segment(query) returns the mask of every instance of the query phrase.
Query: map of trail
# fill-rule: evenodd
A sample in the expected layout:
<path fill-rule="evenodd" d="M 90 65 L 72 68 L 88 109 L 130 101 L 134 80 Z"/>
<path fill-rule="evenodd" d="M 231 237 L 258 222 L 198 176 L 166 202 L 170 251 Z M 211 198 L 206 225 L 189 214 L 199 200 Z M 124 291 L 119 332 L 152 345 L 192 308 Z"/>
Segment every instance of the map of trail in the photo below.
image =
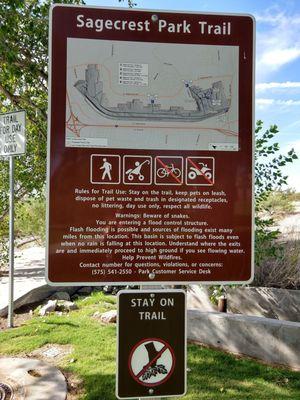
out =
<path fill-rule="evenodd" d="M 238 46 L 195 45 L 112 41 L 102 40 L 69 38 L 67 45 L 66 139 L 66 147 L 127 148 L 238 151 L 238 70 L 239 50 Z"/>

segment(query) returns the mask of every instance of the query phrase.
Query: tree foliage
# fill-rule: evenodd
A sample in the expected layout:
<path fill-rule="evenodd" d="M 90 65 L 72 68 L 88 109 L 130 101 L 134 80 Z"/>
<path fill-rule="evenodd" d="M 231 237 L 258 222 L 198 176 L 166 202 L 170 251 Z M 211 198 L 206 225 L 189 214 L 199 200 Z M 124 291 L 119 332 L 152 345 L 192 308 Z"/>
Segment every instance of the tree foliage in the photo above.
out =
<path fill-rule="evenodd" d="M 272 217 L 264 215 L 266 201 L 274 190 L 280 190 L 283 186 L 287 184 L 287 180 L 288 176 L 284 174 L 283 167 L 291 163 L 298 158 L 293 148 L 286 155 L 278 154 L 280 145 L 276 142 L 271 142 L 279 131 L 277 126 L 273 125 L 265 131 L 263 131 L 263 122 L 259 120 L 257 123 L 255 132 L 256 136 L 255 167 L 255 206 L 256 210 L 255 223 L 255 262 L 258 267 L 267 257 L 274 256 L 279 247 L 274 245 L 274 240 L 278 237 L 279 231 L 270 229 L 274 225 L 274 221 Z"/>
<path fill-rule="evenodd" d="M 27 150 L 25 156 L 15 157 L 15 198 L 18 202 L 29 195 L 38 196 L 42 194 L 44 189 L 46 173 L 47 102 L 48 90 L 48 22 L 50 5 L 54 3 L 75 4 L 84 4 L 83 0 L 0 0 L 0 113 L 8 112 L 16 110 L 25 109 L 27 114 L 26 128 L 27 142 Z M 3 158 L 0 162 L 0 242 L 7 233 L 8 196 L 9 195 L 8 164 Z M 135 4 L 131 1 L 127 4 L 131 7 Z"/>
<path fill-rule="evenodd" d="M 31 193 L 40 194 L 45 184 L 47 120 L 47 91 L 48 69 L 48 17 L 51 1 L 27 0 L 7 0 L 1 2 L 0 11 L 0 112 L 7 112 L 19 109 L 25 109 L 27 114 L 27 148 L 26 155 L 16 158 L 15 169 L 16 201 Z M 6 216 L 8 208 L 8 163 L 1 161 L 0 166 L 0 222 Z M 63 2 L 81 4 L 80 0 L 68 1 Z"/>

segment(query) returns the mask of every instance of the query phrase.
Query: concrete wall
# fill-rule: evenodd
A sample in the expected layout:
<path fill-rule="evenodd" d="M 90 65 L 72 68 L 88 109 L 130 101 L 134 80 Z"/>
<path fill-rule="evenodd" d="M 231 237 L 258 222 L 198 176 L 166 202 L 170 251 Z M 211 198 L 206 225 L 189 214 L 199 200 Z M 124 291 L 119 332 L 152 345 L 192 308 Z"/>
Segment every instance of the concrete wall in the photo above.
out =
<path fill-rule="evenodd" d="M 213 312 L 201 312 L 197 310 L 188 310 L 188 339 L 238 354 L 246 355 L 257 358 L 269 363 L 287 366 L 295 369 L 300 370 L 300 323 L 284 321 L 280 321 L 266 318 Z"/>
<path fill-rule="evenodd" d="M 289 321 L 300 322 L 300 290 L 292 290 L 258 287 L 236 287 L 227 289 L 227 296 L 228 300 L 227 304 L 229 313 L 249 315 Z M 217 311 L 217 307 L 211 304 L 207 287 L 203 286 L 191 285 L 187 295 L 188 305 L 188 309 L 197 309 L 204 312 Z"/>
<path fill-rule="evenodd" d="M 232 288 L 227 291 L 228 303 L 228 312 L 257 316 L 262 316 L 275 319 L 290 321 L 300 322 L 300 290 L 293 290 L 279 289 L 260 287 L 242 287 L 238 288 Z"/>
<path fill-rule="evenodd" d="M 209 292 L 208 287 L 204 286 L 194 285 L 190 285 L 187 292 L 187 308 L 190 309 L 197 309 L 200 311 L 204 312 L 208 312 L 217 311 L 217 307 L 211 303 L 209 296 Z"/>

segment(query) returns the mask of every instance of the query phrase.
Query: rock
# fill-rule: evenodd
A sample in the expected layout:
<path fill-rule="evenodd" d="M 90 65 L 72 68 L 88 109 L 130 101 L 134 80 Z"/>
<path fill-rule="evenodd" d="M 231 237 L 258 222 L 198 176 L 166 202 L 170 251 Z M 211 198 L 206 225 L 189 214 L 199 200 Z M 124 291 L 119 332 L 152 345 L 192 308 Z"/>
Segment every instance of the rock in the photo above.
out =
<path fill-rule="evenodd" d="M 74 303 L 70 301 L 65 301 L 61 300 L 60 302 L 59 300 L 56 309 L 59 311 L 66 312 L 79 309 L 78 308 L 78 306 Z"/>
<path fill-rule="evenodd" d="M 101 313 L 98 311 L 96 311 L 93 315 L 94 318 L 100 318 L 101 317 Z"/>
<path fill-rule="evenodd" d="M 42 307 L 39 312 L 40 317 L 41 316 L 45 316 L 48 313 L 55 311 L 55 310 L 57 306 L 57 300 L 49 300 L 47 304 Z"/>
<path fill-rule="evenodd" d="M 63 314 L 63 312 L 61 311 L 56 311 L 56 315 L 58 316 L 62 316 Z"/>
<path fill-rule="evenodd" d="M 83 287 L 77 291 L 78 294 L 83 295 L 87 295 L 91 294 L 92 290 L 92 287 Z"/>
<path fill-rule="evenodd" d="M 60 291 L 61 292 L 57 292 L 53 294 L 50 298 L 52 300 L 61 300 L 70 301 L 71 299 L 69 293 Z"/>
<path fill-rule="evenodd" d="M 26 290 L 21 290 L 19 282 L 18 289 L 16 286 L 15 295 L 14 308 L 16 310 L 22 306 L 44 301 L 44 300 L 49 298 L 52 294 L 58 291 L 68 292 L 71 295 L 75 293 L 78 289 L 78 287 L 72 287 L 74 286 L 67 287 L 61 286 L 54 288 L 53 286 L 45 285 L 39 286 L 32 289 L 28 286 Z M 5 307 L 0 301 L 0 317 L 4 317 L 7 316 L 8 309 L 7 308 L 7 302 L 5 302 Z M 27 284 L 25 285 L 22 286 L 27 286 Z M 22 292 L 23 294 L 19 294 Z"/>
<path fill-rule="evenodd" d="M 103 287 L 105 286 L 95 286 L 94 288 L 93 286 L 93 291 L 97 292 L 102 291 L 103 291 Z"/>
<path fill-rule="evenodd" d="M 117 319 L 117 310 L 111 310 L 102 314 L 100 318 L 101 322 L 106 323 L 116 323 Z"/>

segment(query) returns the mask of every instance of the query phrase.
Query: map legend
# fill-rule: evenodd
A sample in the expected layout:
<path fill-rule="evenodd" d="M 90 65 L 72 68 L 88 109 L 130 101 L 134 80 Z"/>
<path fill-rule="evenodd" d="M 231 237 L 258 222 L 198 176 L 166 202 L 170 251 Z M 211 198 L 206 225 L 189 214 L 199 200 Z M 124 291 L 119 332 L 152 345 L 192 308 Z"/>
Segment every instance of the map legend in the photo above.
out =
<path fill-rule="evenodd" d="M 130 63 L 119 63 L 119 84 L 125 85 L 142 86 L 148 86 L 148 64 Z"/>

